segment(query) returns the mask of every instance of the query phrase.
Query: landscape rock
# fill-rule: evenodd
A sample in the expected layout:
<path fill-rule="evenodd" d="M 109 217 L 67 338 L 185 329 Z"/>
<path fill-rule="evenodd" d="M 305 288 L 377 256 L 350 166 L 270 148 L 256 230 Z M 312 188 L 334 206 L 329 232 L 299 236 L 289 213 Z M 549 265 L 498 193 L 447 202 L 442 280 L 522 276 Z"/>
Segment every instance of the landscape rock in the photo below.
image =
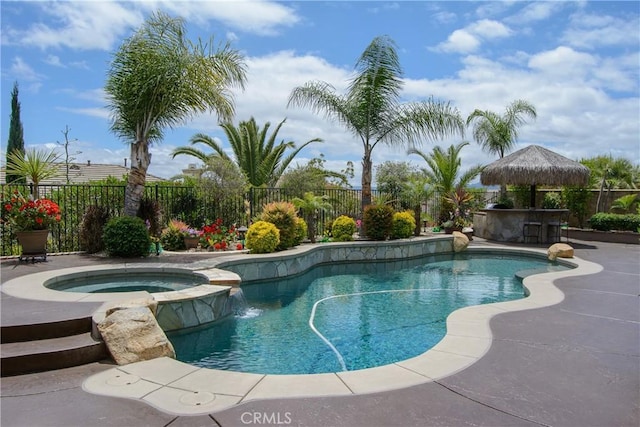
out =
<path fill-rule="evenodd" d="M 573 258 L 574 254 L 574 249 L 569 245 L 565 243 L 556 243 L 549 247 L 548 252 L 548 259 L 552 261 L 556 260 L 558 258 Z"/>
<path fill-rule="evenodd" d="M 467 248 L 469 244 L 469 238 L 464 234 L 460 232 L 456 231 L 455 230 L 452 234 L 453 238 L 453 246 L 454 252 L 461 252 L 467 249 Z"/>
<path fill-rule="evenodd" d="M 175 359 L 175 352 L 171 343 L 167 338 L 164 332 L 159 326 L 151 310 L 146 307 L 134 307 L 114 311 L 98 324 L 98 329 L 113 359 L 118 365 L 122 365 L 167 356 Z"/>
<path fill-rule="evenodd" d="M 109 305 L 106 310 L 105 316 L 109 316 L 111 314 L 116 311 L 130 308 L 143 307 L 147 307 L 152 313 L 155 316 L 157 313 L 158 302 L 151 297 L 147 298 L 138 298 L 126 300 L 117 301 Z"/>

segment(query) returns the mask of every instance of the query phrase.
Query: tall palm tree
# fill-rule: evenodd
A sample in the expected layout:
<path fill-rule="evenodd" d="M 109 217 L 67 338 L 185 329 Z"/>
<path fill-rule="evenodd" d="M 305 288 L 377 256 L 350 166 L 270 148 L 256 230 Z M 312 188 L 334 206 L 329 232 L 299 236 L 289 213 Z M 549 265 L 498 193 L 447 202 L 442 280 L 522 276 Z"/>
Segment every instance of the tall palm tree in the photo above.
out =
<path fill-rule="evenodd" d="M 400 94 L 404 83 L 401 79 L 403 72 L 399 62 L 395 44 L 387 35 L 374 38 L 355 64 L 356 76 L 351 80 L 346 95 L 337 94 L 334 87 L 323 81 L 312 81 L 295 88 L 290 95 L 288 105 L 308 107 L 315 113 L 323 112 L 326 117 L 343 125 L 361 140 L 364 152 L 362 159 L 362 208 L 371 203 L 372 163 L 371 157 L 374 149 L 379 143 L 394 145 L 405 144 L 412 146 L 424 139 L 436 139 L 455 134 L 464 135 L 464 123 L 457 110 L 448 103 L 432 100 L 421 102 L 400 103 Z"/>
<path fill-rule="evenodd" d="M 231 146 L 235 159 L 231 158 L 213 138 L 205 134 L 199 133 L 193 136 L 190 141 L 192 145 L 197 144 L 203 144 L 214 150 L 212 154 L 208 154 L 194 147 L 178 147 L 172 152 L 172 157 L 182 154 L 192 156 L 206 163 L 211 157 L 219 157 L 234 161 L 246 176 L 250 185 L 255 187 L 268 186 L 274 186 L 280 177 L 299 152 L 308 145 L 314 142 L 323 142 L 318 137 L 306 142 L 297 149 L 293 141 L 282 141 L 276 145 L 276 137 L 281 127 L 287 119 L 281 121 L 267 139 L 267 133 L 271 124 L 267 122 L 261 130 L 253 117 L 248 121 L 241 121 L 237 127 L 229 122 L 221 124 Z M 294 150 L 285 157 L 286 151 L 290 148 Z"/>
<path fill-rule="evenodd" d="M 151 159 L 149 144 L 162 139 L 164 129 L 178 125 L 195 114 L 211 110 L 224 120 L 230 120 L 235 112 L 230 87 L 244 87 L 246 73 L 242 55 L 226 45 L 214 49 L 213 38 L 207 45 L 201 42 L 195 44 L 186 39 L 184 21 L 159 12 L 152 15 L 133 36 L 124 41 L 114 56 L 108 74 L 105 89 L 113 120 L 111 130 L 120 137 L 130 142 L 131 168 L 125 193 L 124 214 L 134 216 L 138 209 Z"/>
<path fill-rule="evenodd" d="M 475 109 L 467 118 L 467 125 L 475 122 L 473 130 L 474 139 L 481 145 L 483 149 L 492 154 L 498 154 L 499 158 L 503 158 L 505 154 L 513 148 L 518 138 L 518 128 L 526 123 L 527 118 L 537 119 L 537 113 L 535 107 L 525 100 L 514 100 L 506 109 L 505 113 L 501 115 L 491 111 Z"/>

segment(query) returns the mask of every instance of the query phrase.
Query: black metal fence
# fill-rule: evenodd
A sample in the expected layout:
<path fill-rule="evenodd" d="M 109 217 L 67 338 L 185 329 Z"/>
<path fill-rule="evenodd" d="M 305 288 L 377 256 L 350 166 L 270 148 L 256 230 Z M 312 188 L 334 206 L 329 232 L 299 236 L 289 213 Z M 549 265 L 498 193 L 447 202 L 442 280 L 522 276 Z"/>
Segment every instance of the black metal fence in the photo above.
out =
<path fill-rule="evenodd" d="M 179 219 L 194 227 L 199 227 L 220 218 L 227 224 L 248 225 L 251 219 L 257 217 L 265 204 L 276 201 L 289 201 L 302 195 L 280 188 L 253 188 L 246 194 L 232 194 L 209 190 L 201 187 L 165 185 L 154 184 L 146 186 L 144 196 L 157 202 L 161 210 L 163 222 L 173 219 Z M 40 185 L 38 189 L 39 196 L 49 198 L 60 205 L 62 213 L 60 222 L 51 228 L 51 238 L 48 248 L 51 253 L 81 251 L 79 231 L 82 218 L 87 208 L 92 205 L 106 207 L 111 216 L 119 216 L 123 213 L 125 185 L 75 185 Z M 315 195 L 325 195 L 333 208 L 330 212 L 325 212 L 318 224 L 318 233 L 323 234 L 326 223 L 341 215 L 345 215 L 355 218 L 361 218 L 361 190 L 347 189 L 322 189 L 314 192 Z M 397 211 L 409 209 L 420 210 L 423 220 L 431 221 L 437 219 L 440 213 L 440 198 L 436 193 L 427 200 L 411 199 L 382 194 L 374 190 L 373 197 L 391 204 Z M 0 222 L 0 256 L 19 255 L 20 248 L 9 224 Z M 7 194 L 17 190 L 24 194 L 32 194 L 34 188 L 30 186 L 2 185 L 2 194 Z"/>

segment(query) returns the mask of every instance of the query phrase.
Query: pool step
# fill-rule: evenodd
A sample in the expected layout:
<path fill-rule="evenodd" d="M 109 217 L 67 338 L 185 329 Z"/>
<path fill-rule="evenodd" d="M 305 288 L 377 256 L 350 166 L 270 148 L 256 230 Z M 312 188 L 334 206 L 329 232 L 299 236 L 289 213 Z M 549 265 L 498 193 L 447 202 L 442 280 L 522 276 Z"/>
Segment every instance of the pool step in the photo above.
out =
<path fill-rule="evenodd" d="M 4 344 L 7 343 L 26 342 L 38 340 L 43 340 L 81 334 L 91 331 L 92 325 L 91 317 L 81 317 L 52 321 L 43 323 L 3 325 L 0 331 L 0 343 Z"/>
<path fill-rule="evenodd" d="M 53 370 L 95 362 L 108 358 L 108 354 L 104 343 L 94 340 L 89 332 L 85 333 L 49 339 L 44 339 L 25 342 L 17 342 L 0 344 L 0 368 L 2 377 Z"/>

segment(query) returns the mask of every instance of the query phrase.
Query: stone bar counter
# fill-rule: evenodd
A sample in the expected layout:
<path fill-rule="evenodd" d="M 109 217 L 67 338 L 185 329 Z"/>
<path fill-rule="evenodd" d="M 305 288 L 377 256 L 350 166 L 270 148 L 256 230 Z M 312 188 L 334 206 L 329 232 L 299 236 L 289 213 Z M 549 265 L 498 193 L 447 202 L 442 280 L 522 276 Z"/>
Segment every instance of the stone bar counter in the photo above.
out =
<path fill-rule="evenodd" d="M 503 242 L 512 242 L 525 243 L 525 236 L 523 230 L 526 222 L 533 221 L 541 222 L 539 243 L 550 243 L 559 241 L 561 235 L 559 227 L 566 218 L 569 211 L 565 209 L 483 209 L 473 214 L 474 235 L 485 239 Z M 527 242 L 536 243 L 535 235 L 532 239 L 527 238 Z M 535 229 L 530 229 L 528 233 L 536 234 Z"/>

